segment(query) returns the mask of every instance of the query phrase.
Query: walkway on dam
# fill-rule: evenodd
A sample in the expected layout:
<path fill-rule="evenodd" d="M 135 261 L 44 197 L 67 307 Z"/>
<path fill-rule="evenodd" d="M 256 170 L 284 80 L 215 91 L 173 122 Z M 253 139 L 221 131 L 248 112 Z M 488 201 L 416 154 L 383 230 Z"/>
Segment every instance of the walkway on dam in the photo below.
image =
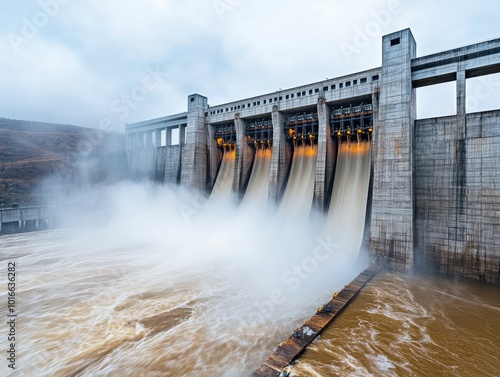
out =
<path fill-rule="evenodd" d="M 291 335 L 288 339 L 281 343 L 273 354 L 257 369 L 248 377 L 278 377 L 284 369 L 304 352 L 306 348 L 340 313 L 355 297 L 366 283 L 379 272 L 380 267 L 375 266 L 371 266 L 358 275 L 353 281 L 347 285 L 316 313 Z"/>

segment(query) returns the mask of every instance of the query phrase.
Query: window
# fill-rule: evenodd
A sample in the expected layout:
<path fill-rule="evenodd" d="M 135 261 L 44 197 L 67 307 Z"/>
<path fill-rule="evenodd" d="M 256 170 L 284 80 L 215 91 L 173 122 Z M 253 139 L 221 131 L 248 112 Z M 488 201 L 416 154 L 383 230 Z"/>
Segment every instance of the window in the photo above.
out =
<path fill-rule="evenodd" d="M 242 109 L 245 109 L 245 104 L 243 104 L 242 107 Z"/>
<path fill-rule="evenodd" d="M 372 76 L 372 81 L 376 81 L 379 80 L 379 75 L 376 75 Z"/>
<path fill-rule="evenodd" d="M 221 110 L 217 110 L 217 114 L 219 114 L 219 111 Z"/>
<path fill-rule="evenodd" d="M 294 94 L 292 92 L 291 97 L 292 98 L 294 98 Z"/>
<path fill-rule="evenodd" d="M 304 90 L 302 93 L 302 96 L 305 96 L 306 94 L 306 92 Z"/>
<path fill-rule="evenodd" d="M 316 88 L 315 91 L 315 93 L 319 93 L 319 88 Z"/>
<path fill-rule="evenodd" d="M 239 104 L 237 108 L 240 109 L 240 105 Z"/>
<path fill-rule="evenodd" d="M 309 89 L 309 91 L 310 96 L 313 92 L 312 88 L 310 91 Z"/>
<path fill-rule="evenodd" d="M 400 39 L 399 37 L 394 39 L 393 38 L 390 42 L 391 47 L 392 46 L 399 45 L 400 43 Z"/>
<path fill-rule="evenodd" d="M 280 102 L 282 100 L 282 96 L 280 96 L 279 98 Z M 276 100 L 276 99 L 275 98 L 275 100 Z"/>
<path fill-rule="evenodd" d="M 300 97 L 301 96 L 301 92 L 298 92 L 297 95 L 297 97 Z"/>
<path fill-rule="evenodd" d="M 331 90 L 335 90 L 336 89 L 336 85 L 334 84 L 331 85 Z"/>
<path fill-rule="evenodd" d="M 233 111 L 233 107 L 231 107 L 231 111 Z"/>
<path fill-rule="evenodd" d="M 271 97 L 269 100 L 269 103 L 272 103 L 273 99 Z"/>
<path fill-rule="evenodd" d="M 256 106 L 256 102 L 253 102 L 253 106 Z"/>
<path fill-rule="evenodd" d="M 360 80 L 360 84 L 368 83 L 367 82 L 367 78 L 365 77 L 366 78 L 361 78 Z"/>
<path fill-rule="evenodd" d="M 195 98 L 193 97 L 191 97 L 190 100 L 192 102 L 194 102 Z"/>
<path fill-rule="evenodd" d="M 252 106 L 250 105 L 252 104 L 248 103 L 248 107 Z"/>
<path fill-rule="evenodd" d="M 287 96 L 284 98 L 289 99 L 289 95 L 285 95 Z"/>
<path fill-rule="evenodd" d="M 263 100 L 263 104 L 266 104 L 266 100 Z"/>
<path fill-rule="evenodd" d="M 329 88 L 330 87 L 326 86 L 324 87 L 323 88 L 324 93 L 325 92 L 329 90 Z"/>
<path fill-rule="evenodd" d="M 226 112 L 230 111 L 228 110 L 230 109 L 226 108 Z"/>
<path fill-rule="evenodd" d="M 343 88 L 343 83 L 339 83 L 339 89 Z"/>
<path fill-rule="evenodd" d="M 357 85 L 357 79 L 355 80 L 353 80 L 353 85 Z"/>
<path fill-rule="evenodd" d="M 345 87 L 350 87 L 351 86 L 351 82 L 349 81 L 345 83 Z"/>
<path fill-rule="evenodd" d="M 257 105 L 260 105 L 260 101 L 257 101 Z"/>

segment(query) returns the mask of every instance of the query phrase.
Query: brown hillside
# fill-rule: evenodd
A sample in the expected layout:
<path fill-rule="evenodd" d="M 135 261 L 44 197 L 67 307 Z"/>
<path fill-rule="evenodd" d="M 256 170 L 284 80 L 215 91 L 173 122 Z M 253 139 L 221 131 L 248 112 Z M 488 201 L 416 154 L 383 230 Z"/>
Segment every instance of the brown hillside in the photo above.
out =
<path fill-rule="evenodd" d="M 107 179 L 110 172 L 116 170 L 123 173 L 124 165 L 124 134 L 109 132 L 88 128 L 67 125 L 15 120 L 0 118 L 0 200 L 7 204 L 16 202 L 22 205 L 35 204 L 45 200 L 39 193 L 39 188 L 42 182 L 49 177 L 56 175 L 61 175 L 74 181 L 78 181 L 78 172 L 83 164 L 90 167 L 92 183 Z"/>

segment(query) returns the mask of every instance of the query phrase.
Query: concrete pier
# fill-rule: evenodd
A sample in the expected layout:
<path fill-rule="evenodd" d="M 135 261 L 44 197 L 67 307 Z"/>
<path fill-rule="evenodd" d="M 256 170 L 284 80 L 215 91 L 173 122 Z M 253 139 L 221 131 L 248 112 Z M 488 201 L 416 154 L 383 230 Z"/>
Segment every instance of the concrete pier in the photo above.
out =
<path fill-rule="evenodd" d="M 248 377 L 278 377 L 282 371 L 302 354 L 310 343 L 314 341 L 327 326 L 331 324 L 334 320 L 347 306 L 356 296 L 363 287 L 381 268 L 376 267 L 371 267 L 364 271 L 337 294 L 316 313 L 299 328 L 288 338 L 278 346 L 275 352 L 258 368 Z"/>

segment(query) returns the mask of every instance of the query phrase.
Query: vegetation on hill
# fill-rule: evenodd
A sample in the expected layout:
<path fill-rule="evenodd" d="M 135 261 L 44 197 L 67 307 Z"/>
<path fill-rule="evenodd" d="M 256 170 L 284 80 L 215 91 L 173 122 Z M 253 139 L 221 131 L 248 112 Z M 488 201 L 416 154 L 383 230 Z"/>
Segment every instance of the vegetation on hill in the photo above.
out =
<path fill-rule="evenodd" d="M 123 134 L 70 125 L 16 120 L 0 118 L 0 201 L 6 204 L 17 203 L 21 205 L 39 204 L 50 200 L 42 188 L 47 181 L 51 179 L 62 185 L 77 185 L 94 184 L 106 181 L 113 181 L 124 177 L 126 173 L 126 160 Z"/>

